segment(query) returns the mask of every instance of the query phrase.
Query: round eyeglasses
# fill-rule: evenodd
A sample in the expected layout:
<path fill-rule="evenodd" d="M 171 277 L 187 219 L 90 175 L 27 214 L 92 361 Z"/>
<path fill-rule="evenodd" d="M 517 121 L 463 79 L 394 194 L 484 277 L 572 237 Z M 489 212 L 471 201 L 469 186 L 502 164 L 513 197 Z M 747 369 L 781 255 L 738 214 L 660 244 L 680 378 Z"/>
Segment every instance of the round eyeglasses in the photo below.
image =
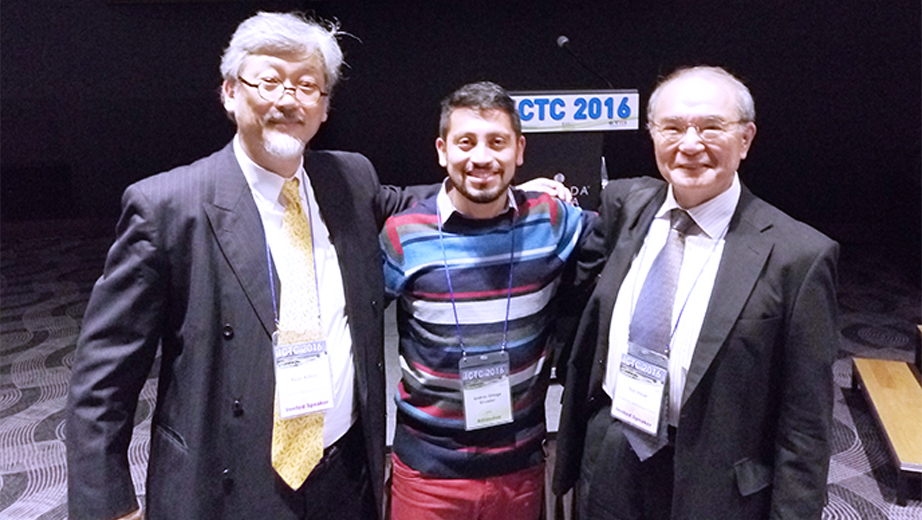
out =
<path fill-rule="evenodd" d="M 317 104 L 322 97 L 330 95 L 328 92 L 323 92 L 317 85 L 311 84 L 304 84 L 293 87 L 287 87 L 281 81 L 268 79 L 261 80 L 257 83 L 251 83 L 238 76 L 238 80 L 246 86 L 257 89 L 259 96 L 265 100 L 274 103 L 280 100 L 287 92 L 291 91 L 294 98 L 300 103 L 305 106 L 313 106 Z"/>
<path fill-rule="evenodd" d="M 696 134 L 701 141 L 707 143 L 713 143 L 724 139 L 734 126 L 744 122 L 743 120 L 739 120 L 730 122 L 726 122 L 719 120 L 713 120 L 696 124 L 683 121 L 653 122 L 649 123 L 650 128 L 660 136 L 667 143 L 674 143 L 684 138 L 690 128 L 694 129 Z"/>

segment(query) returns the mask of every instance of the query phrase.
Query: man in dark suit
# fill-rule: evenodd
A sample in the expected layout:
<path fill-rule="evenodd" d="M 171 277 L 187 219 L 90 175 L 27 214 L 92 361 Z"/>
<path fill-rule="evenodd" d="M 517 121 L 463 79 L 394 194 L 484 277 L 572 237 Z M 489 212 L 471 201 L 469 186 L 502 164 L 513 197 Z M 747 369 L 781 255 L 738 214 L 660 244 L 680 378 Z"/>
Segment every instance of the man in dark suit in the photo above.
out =
<path fill-rule="evenodd" d="M 756 131 L 754 106 L 749 91 L 740 81 L 719 67 L 699 67 L 677 71 L 660 84 L 649 100 L 648 117 L 658 167 L 666 183 L 649 177 L 613 181 L 602 194 L 601 223 L 587 248 L 583 275 L 599 277 L 579 324 L 567 371 L 554 489 L 559 495 L 576 485 L 580 519 L 695 519 L 820 518 L 825 499 L 833 400 L 832 366 L 837 348 L 835 276 L 838 245 L 751 194 L 739 181 L 736 168 L 747 155 Z M 660 257 L 679 258 L 670 271 Z M 651 304 L 653 294 L 670 294 L 667 299 Z"/>
<path fill-rule="evenodd" d="M 73 368 L 67 414 L 69 503 L 70 519 L 141 517 L 129 469 L 127 452 L 139 395 L 160 347 L 158 399 L 153 418 L 144 517 L 173 519 L 240 518 L 251 519 L 372 519 L 381 514 L 385 441 L 385 384 L 383 350 L 383 281 L 377 233 L 387 216 L 407 206 L 410 198 L 404 191 L 381 187 L 370 161 L 355 153 L 304 151 L 327 116 L 329 95 L 338 78 L 342 57 L 335 24 L 288 14 L 260 13 L 239 25 L 222 59 L 224 107 L 237 125 L 237 136 L 223 149 L 192 164 L 141 181 L 126 189 L 117 235 L 87 308 Z M 306 315 L 317 337 L 288 341 L 294 347 L 323 345 L 323 366 L 307 375 L 324 380 L 316 400 L 275 382 L 276 376 L 296 365 L 274 344 L 286 345 L 286 300 L 309 292 L 315 299 Z M 311 424 L 287 436 L 305 434 L 312 447 L 277 439 L 283 428 L 303 419 Z M 286 244 L 289 213 L 308 230 L 310 241 Z M 282 417 L 278 399 L 290 400 L 314 413 L 295 418 Z M 311 253 L 302 266 L 289 255 Z"/>

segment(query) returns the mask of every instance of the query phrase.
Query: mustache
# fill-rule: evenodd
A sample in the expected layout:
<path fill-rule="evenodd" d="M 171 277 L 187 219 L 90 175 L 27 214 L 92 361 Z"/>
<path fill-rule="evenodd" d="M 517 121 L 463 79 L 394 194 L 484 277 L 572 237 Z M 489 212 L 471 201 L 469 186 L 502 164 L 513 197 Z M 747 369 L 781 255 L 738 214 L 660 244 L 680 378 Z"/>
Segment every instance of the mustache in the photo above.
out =
<path fill-rule="evenodd" d="M 500 163 L 499 165 L 496 161 L 492 161 L 488 164 L 484 165 L 477 165 L 467 164 L 464 169 L 464 173 L 482 172 L 497 173 L 501 173 L 505 170 Z"/>
<path fill-rule="evenodd" d="M 296 123 L 301 124 L 304 122 L 301 116 L 294 112 L 286 113 L 276 108 L 272 108 L 266 115 L 264 120 L 268 123 L 282 123 L 289 124 Z"/>

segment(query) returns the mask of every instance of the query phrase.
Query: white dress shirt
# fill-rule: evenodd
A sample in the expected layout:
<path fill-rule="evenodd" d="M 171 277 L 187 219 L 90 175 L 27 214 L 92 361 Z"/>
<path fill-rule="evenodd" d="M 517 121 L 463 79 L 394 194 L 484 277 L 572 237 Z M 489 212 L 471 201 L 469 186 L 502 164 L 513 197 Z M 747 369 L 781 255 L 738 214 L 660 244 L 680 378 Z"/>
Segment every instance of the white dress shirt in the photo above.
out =
<path fill-rule="evenodd" d="M 300 180 L 302 207 L 306 208 L 311 229 L 321 325 L 326 342 L 332 371 L 334 407 L 325 411 L 324 422 L 324 447 L 329 446 L 347 432 L 353 423 L 354 368 L 351 337 L 348 319 L 345 313 L 345 296 L 342 275 L 336 251 L 330 240 L 328 229 L 321 216 L 308 175 L 301 164 L 295 176 Z M 282 231 L 282 224 L 286 200 L 281 194 L 282 187 L 286 179 L 261 167 L 251 160 L 239 144 L 239 135 L 234 138 L 234 151 L 251 191 L 261 218 L 270 251 L 280 251 L 288 241 Z M 305 274 L 294 266 L 284 262 L 273 262 L 282 285 L 288 280 Z M 278 298 L 275 302 L 276 319 L 278 319 Z M 282 257 L 281 253 L 272 255 L 276 257 Z"/>
<path fill-rule="evenodd" d="M 669 396 L 668 423 L 677 427 L 685 381 L 708 305 L 723 251 L 726 233 L 740 197 L 741 187 L 736 174 L 731 187 L 719 195 L 693 208 L 684 208 L 703 232 L 685 237 L 684 255 L 677 288 L 672 318 L 672 334 L 670 342 L 669 373 Z M 609 335 L 609 349 L 603 388 L 609 396 L 613 396 L 623 354 L 627 352 L 629 326 L 641 288 L 654 259 L 665 244 L 670 226 L 670 210 L 680 207 L 674 198 L 673 187 L 669 185 L 666 198 L 651 224 L 643 245 L 634 258 L 629 271 L 620 287 L 614 307 Z"/>

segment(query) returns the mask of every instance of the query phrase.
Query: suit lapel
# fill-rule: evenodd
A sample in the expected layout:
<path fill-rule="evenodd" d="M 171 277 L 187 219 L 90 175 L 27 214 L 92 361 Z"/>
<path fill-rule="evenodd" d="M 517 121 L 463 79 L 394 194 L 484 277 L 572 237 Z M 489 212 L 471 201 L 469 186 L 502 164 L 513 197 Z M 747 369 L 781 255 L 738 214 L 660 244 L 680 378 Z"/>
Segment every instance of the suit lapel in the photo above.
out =
<path fill-rule="evenodd" d="M 347 253 L 342 249 L 343 237 L 349 237 L 348 225 L 354 212 L 352 199 L 347 192 L 346 181 L 339 170 L 328 163 L 332 156 L 325 154 L 308 152 L 305 163 L 305 170 L 309 178 L 321 214 L 330 234 L 330 238 L 337 250 L 341 264 L 347 260 L 341 257 Z"/>
<path fill-rule="evenodd" d="M 375 323 L 362 322 L 360 316 L 368 316 L 353 306 L 361 305 L 365 299 L 363 295 L 373 294 L 368 287 L 362 286 L 368 282 L 364 272 L 369 269 L 381 269 L 380 265 L 367 263 L 367 254 L 362 253 L 369 248 L 377 252 L 377 241 L 362 234 L 361 209 L 356 208 L 355 187 L 342 171 L 349 165 L 335 163 L 337 157 L 328 153 L 308 152 L 305 167 L 311 183 L 319 210 L 326 225 L 339 262 L 345 296 L 345 313 L 349 320 L 353 354 L 356 367 L 356 396 L 364 410 L 369 400 L 369 381 L 373 379 L 375 356 L 383 352 L 373 353 L 368 347 L 366 331 L 375 330 Z"/>
<path fill-rule="evenodd" d="M 245 178 L 236 160 L 232 145 L 229 145 L 216 156 L 216 161 L 212 163 L 215 191 L 213 204 L 205 203 L 204 210 L 211 224 L 216 240 L 232 270 L 268 334 L 275 330 L 273 299 L 271 292 L 269 260 L 261 218 Z"/>
<path fill-rule="evenodd" d="M 599 291 L 600 331 L 610 330 L 613 308 L 621 285 L 629 270 L 635 256 L 642 246 L 657 211 L 665 199 L 666 185 L 664 184 L 655 188 L 631 193 L 622 210 L 624 222 L 622 230 L 609 239 L 617 242 L 609 257 L 611 261 L 606 263 L 598 284 L 604 290 Z M 607 332 L 599 334 L 599 346 L 604 352 L 600 355 L 607 356 L 609 334 Z"/>
<path fill-rule="evenodd" d="M 359 230 L 354 228 L 359 220 L 360 210 L 356 208 L 354 195 L 347 179 L 341 170 L 342 166 L 332 163 L 336 159 L 332 154 L 308 152 L 305 167 L 311 183 L 321 216 L 328 230 L 331 242 L 335 248 L 343 279 L 343 284 L 346 297 L 346 311 L 348 316 L 353 300 L 356 274 L 370 266 L 361 264 L 364 259 L 360 249 L 368 244 L 362 244 Z"/>
<path fill-rule="evenodd" d="M 728 337 L 761 274 L 772 249 L 772 243 L 762 237 L 762 232 L 770 226 L 770 222 L 759 222 L 758 200 L 743 186 L 738 208 L 731 221 L 710 301 L 702 326 L 687 376 L 682 401 L 683 406 L 695 390 Z"/>

